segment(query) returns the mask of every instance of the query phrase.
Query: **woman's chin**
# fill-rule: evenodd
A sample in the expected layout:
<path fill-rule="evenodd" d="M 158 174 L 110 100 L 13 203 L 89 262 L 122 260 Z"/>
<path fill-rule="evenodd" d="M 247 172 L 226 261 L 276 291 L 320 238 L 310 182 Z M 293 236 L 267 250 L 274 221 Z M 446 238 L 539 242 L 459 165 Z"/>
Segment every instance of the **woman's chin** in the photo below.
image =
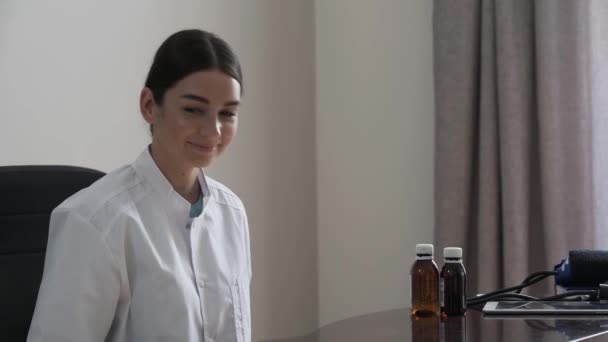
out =
<path fill-rule="evenodd" d="M 214 161 L 215 157 L 214 155 L 210 155 L 204 156 L 199 155 L 197 156 L 193 156 L 190 158 L 191 164 L 195 167 L 199 168 L 203 168 L 207 167 L 212 164 L 213 160 Z"/>

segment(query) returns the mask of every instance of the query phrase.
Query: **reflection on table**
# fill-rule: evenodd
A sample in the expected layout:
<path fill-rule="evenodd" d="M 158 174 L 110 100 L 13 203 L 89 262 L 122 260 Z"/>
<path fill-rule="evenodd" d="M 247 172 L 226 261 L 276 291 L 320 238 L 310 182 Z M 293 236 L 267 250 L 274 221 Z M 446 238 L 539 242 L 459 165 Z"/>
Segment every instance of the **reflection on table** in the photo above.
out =
<path fill-rule="evenodd" d="M 323 327 L 310 335 L 289 339 L 273 340 L 273 342 L 374 342 L 441 341 L 458 342 L 463 341 L 474 342 L 478 341 L 507 342 L 545 341 L 549 342 L 570 341 L 608 341 L 608 317 L 597 316 L 593 317 L 529 317 L 525 318 L 511 317 L 486 317 L 479 311 L 469 310 L 465 316 L 441 319 L 437 316 L 427 317 L 412 317 L 407 309 L 398 309 L 359 316 L 333 323 Z"/>

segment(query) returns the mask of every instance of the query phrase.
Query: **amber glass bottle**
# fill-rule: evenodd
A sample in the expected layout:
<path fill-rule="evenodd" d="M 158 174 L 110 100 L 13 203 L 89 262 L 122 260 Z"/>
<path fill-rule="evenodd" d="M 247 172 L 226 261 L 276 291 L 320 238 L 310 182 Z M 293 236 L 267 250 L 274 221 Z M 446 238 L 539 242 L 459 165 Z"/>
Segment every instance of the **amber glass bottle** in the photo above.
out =
<path fill-rule="evenodd" d="M 433 244 L 416 244 L 416 260 L 412 266 L 410 271 L 411 279 L 411 311 L 412 315 L 421 316 L 439 315 L 439 270 L 433 259 Z"/>

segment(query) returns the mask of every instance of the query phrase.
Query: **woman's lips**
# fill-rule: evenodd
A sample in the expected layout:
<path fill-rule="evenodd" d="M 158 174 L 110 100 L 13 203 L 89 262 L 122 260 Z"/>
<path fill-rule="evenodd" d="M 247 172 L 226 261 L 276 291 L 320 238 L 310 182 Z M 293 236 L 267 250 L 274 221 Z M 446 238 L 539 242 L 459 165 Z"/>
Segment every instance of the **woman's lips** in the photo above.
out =
<path fill-rule="evenodd" d="M 188 142 L 195 150 L 206 153 L 211 153 L 216 149 L 216 145 L 214 144 L 201 144 L 190 142 Z"/>

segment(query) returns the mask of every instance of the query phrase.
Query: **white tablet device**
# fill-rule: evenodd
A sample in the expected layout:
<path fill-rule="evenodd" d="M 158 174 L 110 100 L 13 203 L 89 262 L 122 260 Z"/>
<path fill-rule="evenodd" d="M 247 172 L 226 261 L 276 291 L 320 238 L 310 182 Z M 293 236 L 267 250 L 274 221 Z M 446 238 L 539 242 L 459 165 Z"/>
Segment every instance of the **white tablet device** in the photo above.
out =
<path fill-rule="evenodd" d="M 494 315 L 608 315 L 608 302 L 604 301 L 585 302 L 577 301 L 500 301 L 496 302 L 487 302 L 483 309 L 483 314 Z"/>

